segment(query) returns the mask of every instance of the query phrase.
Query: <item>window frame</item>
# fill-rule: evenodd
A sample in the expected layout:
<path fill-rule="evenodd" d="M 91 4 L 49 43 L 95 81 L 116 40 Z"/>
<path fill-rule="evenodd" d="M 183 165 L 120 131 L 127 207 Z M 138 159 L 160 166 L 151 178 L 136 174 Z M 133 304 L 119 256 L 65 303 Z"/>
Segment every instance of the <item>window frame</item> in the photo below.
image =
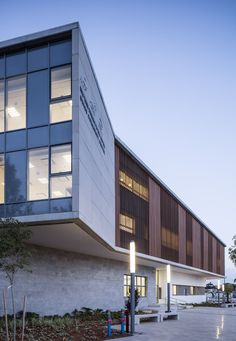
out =
<path fill-rule="evenodd" d="M 52 103 L 63 101 L 65 101 L 69 99 L 72 99 L 72 65 L 71 63 L 67 64 L 69 63 L 65 64 L 63 64 L 58 66 L 50 67 L 49 84 L 49 101 L 50 105 Z M 52 97 L 52 71 L 56 69 L 60 69 L 61 68 L 66 67 L 69 66 L 70 68 L 70 91 L 71 89 L 70 95 L 63 96 L 57 97 Z"/>
<path fill-rule="evenodd" d="M 148 285 L 148 280 L 147 276 L 137 275 L 135 275 L 135 291 L 137 288 L 138 292 L 140 288 L 143 289 L 144 289 L 144 296 L 143 294 L 139 292 L 139 296 L 143 298 L 146 297 L 147 297 Z M 123 289 L 124 297 L 128 297 L 128 296 L 130 289 L 130 285 L 127 283 L 131 283 L 131 278 L 130 274 L 124 274 L 123 279 Z M 138 278 L 141 282 L 142 283 L 144 279 L 144 285 L 138 285 L 137 282 Z"/>
<path fill-rule="evenodd" d="M 5 133 L 17 131 L 26 129 L 28 128 L 27 126 L 28 120 L 27 122 L 28 116 L 28 112 L 27 114 L 28 108 L 27 104 L 28 88 L 28 75 L 27 73 L 23 73 L 23 74 L 16 75 L 8 77 L 2 80 L 4 80 L 4 130 L 2 133 L 4 132 Z M 25 79 L 25 122 L 25 126 L 20 128 L 14 129 L 7 129 L 7 115 L 8 97 L 8 81 L 13 79 L 22 78 L 24 77 Z"/>
<path fill-rule="evenodd" d="M 26 195 L 27 199 L 26 202 L 43 201 L 48 200 L 52 200 L 63 199 L 72 198 L 72 193 L 71 196 L 66 196 L 54 198 L 51 195 L 51 178 L 62 177 L 67 176 L 71 176 L 71 180 L 73 185 L 72 166 L 72 143 L 63 143 L 61 144 L 53 145 L 41 147 L 42 146 L 39 147 L 27 149 L 27 156 L 26 160 L 27 164 L 26 163 L 27 170 L 26 174 L 27 180 L 27 191 Z M 39 149 L 47 149 L 48 153 L 48 198 L 42 199 L 40 199 L 30 200 L 28 196 L 29 192 L 28 193 L 29 175 L 29 157 L 30 151 L 37 150 Z M 70 145 L 71 147 L 71 171 L 66 172 L 54 173 L 51 174 L 51 149 L 54 147 L 64 146 L 65 145 Z"/>

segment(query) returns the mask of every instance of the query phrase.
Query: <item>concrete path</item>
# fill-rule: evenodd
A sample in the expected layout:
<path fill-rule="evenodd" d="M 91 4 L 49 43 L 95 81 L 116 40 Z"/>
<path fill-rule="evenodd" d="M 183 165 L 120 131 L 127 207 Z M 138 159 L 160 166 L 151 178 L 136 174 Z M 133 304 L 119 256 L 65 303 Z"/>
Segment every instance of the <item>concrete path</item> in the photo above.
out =
<path fill-rule="evenodd" d="M 180 311 L 180 320 L 178 321 L 173 320 L 165 321 L 162 323 L 148 322 L 144 322 L 136 326 L 136 333 L 132 338 L 128 337 L 122 338 L 122 340 L 153 341 L 208 341 L 214 340 L 229 341 L 236 341 L 236 308 L 195 308 L 186 310 Z"/>

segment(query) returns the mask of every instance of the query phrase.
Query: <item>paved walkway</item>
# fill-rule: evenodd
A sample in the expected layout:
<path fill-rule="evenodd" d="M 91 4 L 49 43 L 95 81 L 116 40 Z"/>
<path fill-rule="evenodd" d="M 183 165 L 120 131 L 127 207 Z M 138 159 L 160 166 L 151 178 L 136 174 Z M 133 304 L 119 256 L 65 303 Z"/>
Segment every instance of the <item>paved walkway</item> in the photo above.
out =
<path fill-rule="evenodd" d="M 136 326 L 136 334 L 131 339 L 130 337 L 122 338 L 122 340 L 153 341 L 208 341 L 214 340 L 229 341 L 236 341 L 236 308 L 195 308 L 186 310 L 180 311 L 180 320 L 178 321 L 173 320 L 165 321 L 162 323 L 148 322 L 144 322 Z"/>

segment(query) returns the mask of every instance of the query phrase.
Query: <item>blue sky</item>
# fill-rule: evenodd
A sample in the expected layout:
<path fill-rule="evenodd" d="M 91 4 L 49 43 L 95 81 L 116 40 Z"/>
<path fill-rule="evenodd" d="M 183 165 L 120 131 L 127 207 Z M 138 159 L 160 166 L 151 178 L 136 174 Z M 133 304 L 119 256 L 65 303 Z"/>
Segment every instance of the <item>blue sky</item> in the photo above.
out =
<path fill-rule="evenodd" d="M 7 39 L 79 20 L 107 107 L 116 134 L 127 143 L 164 182 L 228 245 L 236 231 L 236 157 L 236 37 L 236 1 L 232 0 L 72 0 L 30 1 L 0 0 L 1 19 L 0 24 L 0 41 Z M 227 258 L 226 254 L 227 281 L 236 278 L 236 270 Z"/>

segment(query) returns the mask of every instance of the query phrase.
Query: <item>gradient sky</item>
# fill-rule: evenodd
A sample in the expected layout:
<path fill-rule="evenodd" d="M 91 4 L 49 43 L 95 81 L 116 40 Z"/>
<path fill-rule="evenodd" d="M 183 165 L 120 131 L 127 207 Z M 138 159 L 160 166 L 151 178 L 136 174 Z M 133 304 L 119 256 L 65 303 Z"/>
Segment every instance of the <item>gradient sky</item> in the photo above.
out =
<path fill-rule="evenodd" d="M 43 0 L 39 1 L 27 0 L 0 0 L 0 41 L 76 21 L 80 23 L 113 126 L 116 133 L 227 245 L 231 244 L 232 237 L 236 232 L 236 39 L 236 0 L 82 0 Z M 226 251 L 226 282 L 236 278 L 236 270 L 229 260 Z"/>

